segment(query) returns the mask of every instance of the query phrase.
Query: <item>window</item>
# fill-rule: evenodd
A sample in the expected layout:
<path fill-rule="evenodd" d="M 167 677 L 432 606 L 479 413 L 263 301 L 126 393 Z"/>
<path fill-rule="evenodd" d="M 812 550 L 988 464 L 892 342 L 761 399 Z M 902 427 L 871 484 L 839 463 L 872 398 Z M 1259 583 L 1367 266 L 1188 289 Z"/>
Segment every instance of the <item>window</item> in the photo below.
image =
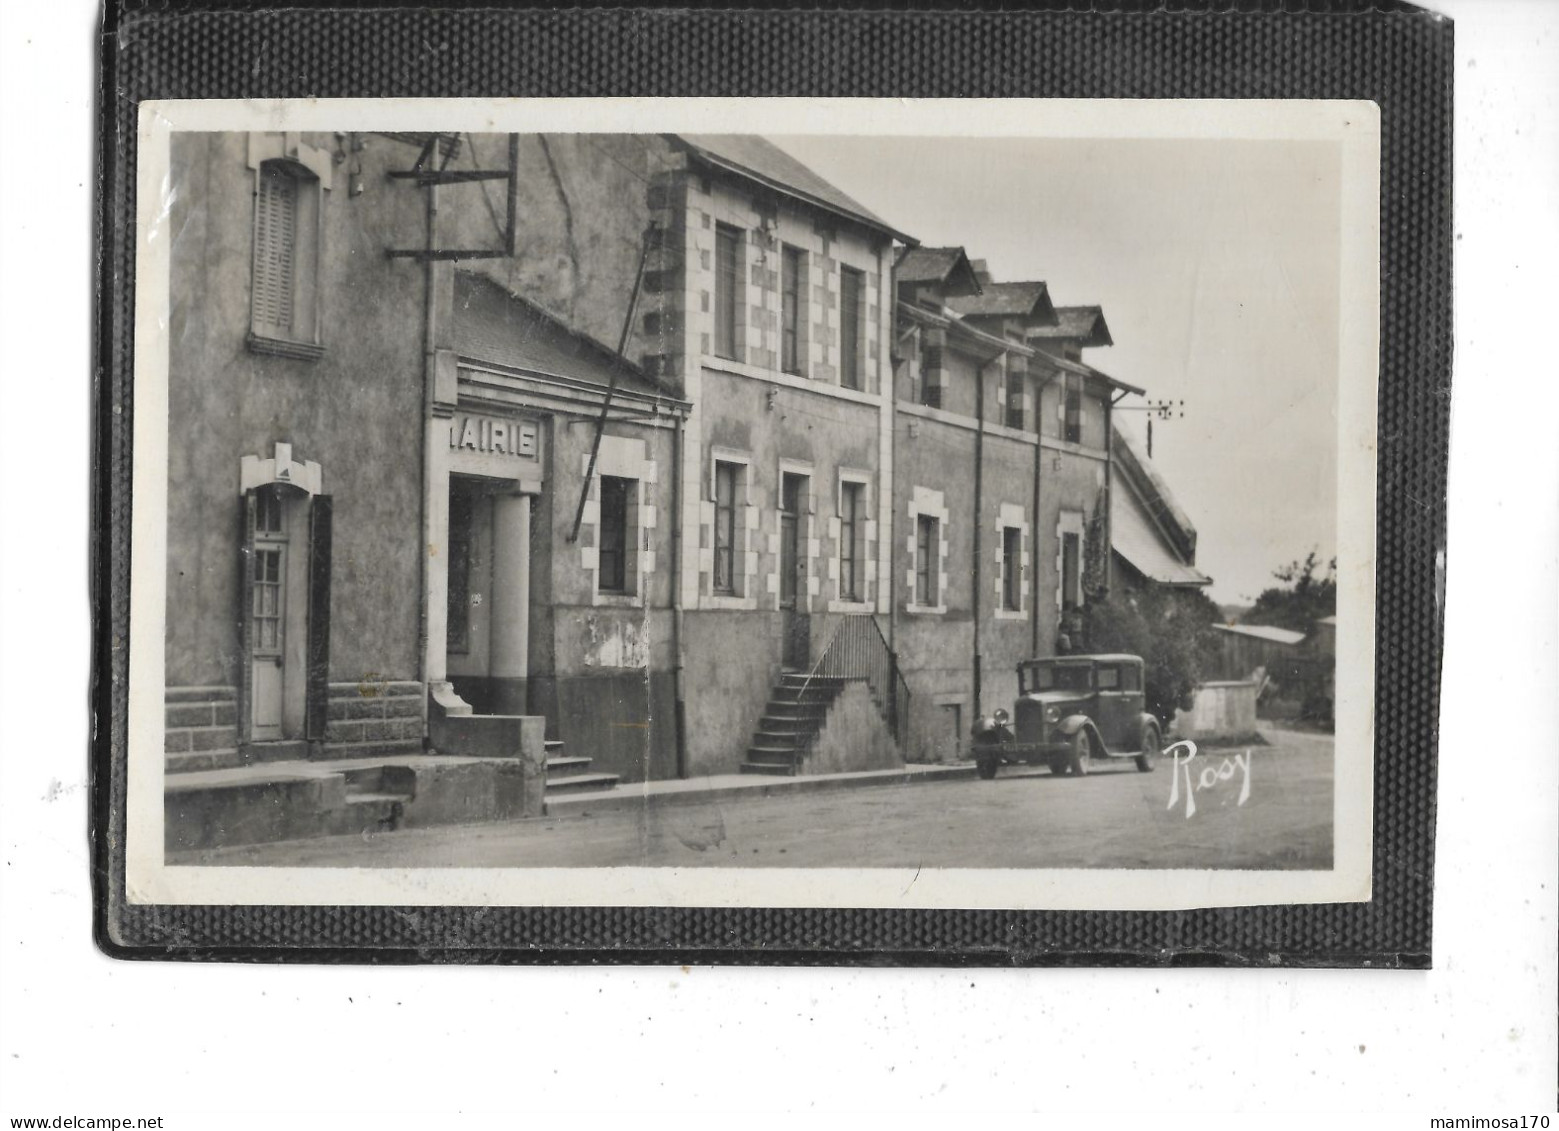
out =
<path fill-rule="evenodd" d="M 782 287 L 781 367 L 787 373 L 801 375 L 803 303 L 804 286 L 803 282 L 804 266 L 802 250 L 786 245 L 783 250 Z"/>
<path fill-rule="evenodd" d="M 1067 374 L 1065 379 L 1064 434 L 1063 438 L 1069 443 L 1082 443 L 1082 377 L 1075 374 Z"/>
<path fill-rule="evenodd" d="M 598 566 L 598 590 L 607 593 L 629 593 L 628 555 L 631 544 L 630 521 L 630 507 L 636 484 L 635 480 L 603 475 L 600 479 L 600 490 Z"/>
<path fill-rule="evenodd" d="M 1141 691 L 1141 669 L 1133 664 L 1126 664 L 1121 669 L 1121 689 L 1127 691 Z"/>
<path fill-rule="evenodd" d="M 920 382 L 918 392 L 918 404 L 935 408 L 942 408 L 942 389 L 940 383 L 940 370 L 942 363 L 942 347 L 925 342 L 926 335 L 923 331 L 919 362 L 920 374 Z"/>
<path fill-rule="evenodd" d="M 1082 604 L 1080 563 L 1081 557 L 1081 536 L 1075 533 L 1064 533 L 1062 540 L 1062 603 L 1064 609 L 1076 609 Z"/>
<path fill-rule="evenodd" d="M 1120 672 L 1118 668 L 1112 665 L 1100 665 L 1096 670 L 1096 689 L 1102 691 L 1114 691 L 1119 689 L 1120 683 Z"/>
<path fill-rule="evenodd" d="M 714 589 L 716 593 L 735 595 L 737 591 L 735 574 L 736 518 L 736 498 L 740 483 L 741 465 L 727 462 L 715 462 L 715 475 Z"/>
<path fill-rule="evenodd" d="M 256 183 L 251 302 L 251 346 L 258 338 L 262 348 L 267 343 L 302 345 L 303 350 L 279 351 L 304 356 L 317 356 L 309 348 L 317 343 L 316 288 L 319 211 L 319 181 L 289 160 L 266 160 L 259 165 Z"/>
<path fill-rule="evenodd" d="M 737 332 L 739 304 L 737 296 L 741 280 L 740 253 L 743 236 L 738 229 L 722 224 L 716 230 L 716 269 L 714 303 L 714 352 L 721 357 L 737 359 Z"/>
<path fill-rule="evenodd" d="M 1003 607 L 1008 610 L 1019 610 L 1021 606 L 1021 528 L 1008 526 L 1003 528 L 1002 537 L 1002 583 Z"/>
<path fill-rule="evenodd" d="M 840 550 L 839 595 L 841 600 L 860 601 L 860 543 L 861 529 L 864 518 L 864 485 L 846 482 L 841 485 L 840 498 Z"/>
<path fill-rule="evenodd" d="M 840 322 L 840 367 L 841 385 L 846 388 L 859 390 L 862 386 L 861 330 L 863 275 L 860 271 L 850 268 L 842 268 L 840 282 L 841 289 Z"/>
<path fill-rule="evenodd" d="M 915 604 L 927 607 L 933 607 L 939 604 L 938 569 L 940 549 L 939 520 L 933 516 L 922 514 L 917 516 L 915 570 Z"/>
<path fill-rule="evenodd" d="M 282 504 L 279 492 L 273 487 L 262 487 L 255 492 L 255 534 L 257 538 L 274 538 L 283 536 L 282 515 Z"/>
<path fill-rule="evenodd" d="M 1009 428 L 1020 430 L 1024 428 L 1023 378 L 1021 374 L 1013 373 L 1008 375 L 1004 401 L 1004 416 L 1003 423 Z"/>

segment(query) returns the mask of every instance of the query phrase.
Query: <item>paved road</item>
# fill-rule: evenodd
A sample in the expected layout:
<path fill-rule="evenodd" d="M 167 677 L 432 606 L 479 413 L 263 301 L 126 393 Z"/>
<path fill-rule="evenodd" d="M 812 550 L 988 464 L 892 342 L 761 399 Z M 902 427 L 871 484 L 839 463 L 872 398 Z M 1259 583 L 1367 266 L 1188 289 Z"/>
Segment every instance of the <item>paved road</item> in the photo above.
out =
<path fill-rule="evenodd" d="M 1245 749 L 1207 751 L 1178 769 L 1166 758 L 1152 774 L 1138 773 L 1130 761 L 1100 765 L 1087 778 L 1055 777 L 1044 770 L 1005 769 L 995 782 L 965 780 L 750 799 L 715 799 L 519 822 L 332 838 L 192 854 L 179 862 L 259 865 L 436 867 L 443 866 L 598 866 L 631 865 L 817 867 L 1111 867 L 1305 869 L 1331 866 L 1333 740 L 1328 736 L 1272 731 L 1270 745 L 1250 748 L 1248 795 L 1241 805 Z M 1190 783 L 1195 811 L 1187 816 L 1186 784 Z"/>

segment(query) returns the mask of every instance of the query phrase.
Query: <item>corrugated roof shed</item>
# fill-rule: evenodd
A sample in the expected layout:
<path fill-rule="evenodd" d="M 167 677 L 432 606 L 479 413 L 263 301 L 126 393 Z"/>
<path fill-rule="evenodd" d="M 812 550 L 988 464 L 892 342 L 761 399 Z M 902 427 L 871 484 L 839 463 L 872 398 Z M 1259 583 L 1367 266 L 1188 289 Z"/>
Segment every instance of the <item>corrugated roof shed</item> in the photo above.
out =
<path fill-rule="evenodd" d="M 1082 346 L 1108 346 L 1113 344 L 1100 306 L 1069 306 L 1056 308 L 1057 324 L 1052 327 L 1039 327 L 1030 332 L 1029 337 L 1051 339 L 1077 339 Z"/>
<path fill-rule="evenodd" d="M 1284 645 L 1295 645 L 1304 640 L 1306 633 L 1271 626 L 1255 625 L 1226 625 L 1216 624 L 1211 627 L 1223 632 L 1250 637 Z"/>
<path fill-rule="evenodd" d="M 777 189 L 864 223 L 904 242 L 915 242 L 776 145 L 759 135 L 732 135 L 672 134 L 696 155 L 711 163 L 747 176 L 769 187 Z"/>
<path fill-rule="evenodd" d="M 661 396 L 667 391 L 633 364 L 590 337 L 576 331 L 532 303 L 517 296 L 484 275 L 458 270 L 455 275 L 454 328 L 456 352 L 462 357 L 537 374 L 607 385 L 616 371 L 618 387 Z"/>
<path fill-rule="evenodd" d="M 966 316 L 1014 317 L 1032 319 L 1034 325 L 1048 325 L 1057 322 L 1056 312 L 1049 298 L 1047 284 L 1041 281 L 983 283 L 980 295 L 950 297 L 948 304 L 955 311 Z"/>
<path fill-rule="evenodd" d="M 963 249 L 959 247 L 941 248 L 917 247 L 903 249 L 895 266 L 895 278 L 898 283 L 942 283 L 950 295 L 979 295 L 982 289 Z"/>

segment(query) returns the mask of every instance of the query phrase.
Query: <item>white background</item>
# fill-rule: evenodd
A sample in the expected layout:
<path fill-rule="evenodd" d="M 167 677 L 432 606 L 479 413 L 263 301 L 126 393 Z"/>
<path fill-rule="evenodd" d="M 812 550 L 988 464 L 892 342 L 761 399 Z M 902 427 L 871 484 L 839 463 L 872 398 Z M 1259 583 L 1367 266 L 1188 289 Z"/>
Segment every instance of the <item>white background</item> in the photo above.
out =
<path fill-rule="evenodd" d="M 1559 379 L 1552 353 L 1559 255 L 1559 3 L 1436 1 L 1457 23 L 1457 332 L 1433 970 L 1428 972 L 996 971 L 362 968 L 212 966 L 108 961 L 91 944 L 85 783 L 89 662 L 88 551 L 94 10 L 83 0 L 48 5 L 7 4 L 0 15 L 4 112 L 0 149 L 0 539 L 0 1111 L 7 1115 L 168 1115 L 167 1127 L 325 1126 L 325 1121 L 241 1119 L 258 1112 L 330 1114 L 329 1127 L 420 1125 L 400 1113 L 515 1112 L 531 1109 L 809 1111 L 1384 1111 L 1412 1113 L 1386 1125 L 1427 1126 L 1424 1116 L 1552 1113 L 1556 1086 L 1556 801 L 1559 797 L 1555 630 L 1559 623 Z"/>

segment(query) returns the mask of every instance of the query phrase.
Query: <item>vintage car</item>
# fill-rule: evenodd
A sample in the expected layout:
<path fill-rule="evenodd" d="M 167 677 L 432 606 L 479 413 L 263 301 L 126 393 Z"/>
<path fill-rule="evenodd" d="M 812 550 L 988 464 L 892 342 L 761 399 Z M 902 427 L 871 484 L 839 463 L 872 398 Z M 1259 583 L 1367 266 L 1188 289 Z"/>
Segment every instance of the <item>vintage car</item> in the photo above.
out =
<path fill-rule="evenodd" d="M 1069 656 L 1025 661 L 1017 667 L 1019 692 L 1014 709 L 1015 721 L 1002 708 L 977 722 L 973 734 L 973 751 L 979 777 L 992 780 L 1002 764 L 1048 765 L 1053 774 L 1087 775 L 1092 758 L 1132 758 L 1141 772 L 1152 771 L 1163 741 L 1160 722 L 1144 709 L 1142 658 L 1123 654 Z"/>

